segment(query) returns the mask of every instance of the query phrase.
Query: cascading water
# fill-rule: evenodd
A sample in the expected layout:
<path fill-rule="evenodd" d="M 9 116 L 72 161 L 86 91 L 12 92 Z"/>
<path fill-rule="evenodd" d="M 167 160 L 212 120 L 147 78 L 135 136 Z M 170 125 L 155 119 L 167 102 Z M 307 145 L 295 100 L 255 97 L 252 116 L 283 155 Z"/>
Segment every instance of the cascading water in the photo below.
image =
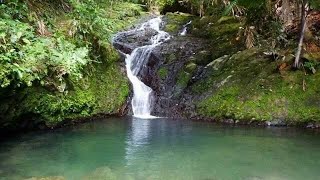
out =
<path fill-rule="evenodd" d="M 139 78 L 138 75 L 142 68 L 144 68 L 148 61 L 154 48 L 166 41 L 170 39 L 170 35 L 168 33 L 161 30 L 160 29 L 162 22 L 161 16 L 148 21 L 144 23 L 139 27 L 126 33 L 130 33 L 141 32 L 139 31 L 145 32 L 149 29 L 155 30 L 156 34 L 152 36 L 148 45 L 141 46 L 134 49 L 131 54 L 125 54 L 126 58 L 126 65 L 127 75 L 132 84 L 133 88 L 132 110 L 135 117 L 147 119 L 150 118 L 156 118 L 151 115 L 152 108 L 153 104 L 153 90 L 142 82 Z"/>
<path fill-rule="evenodd" d="M 186 36 L 187 32 L 188 24 L 189 26 L 192 22 L 193 21 L 189 21 L 188 23 L 184 25 L 182 30 L 180 34 L 180 36 Z"/>

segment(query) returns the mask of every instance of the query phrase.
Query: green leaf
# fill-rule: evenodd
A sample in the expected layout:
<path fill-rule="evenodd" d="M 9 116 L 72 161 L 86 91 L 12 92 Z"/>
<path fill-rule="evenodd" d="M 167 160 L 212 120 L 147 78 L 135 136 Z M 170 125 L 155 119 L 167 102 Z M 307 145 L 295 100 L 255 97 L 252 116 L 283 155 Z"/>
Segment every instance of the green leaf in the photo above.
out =
<path fill-rule="evenodd" d="M 0 34 L 0 38 L 4 38 L 3 39 L 6 37 L 6 33 L 5 32 L 1 32 Z"/>
<path fill-rule="evenodd" d="M 29 39 L 23 38 L 22 41 L 27 44 L 28 44 L 28 45 L 32 43 L 28 40 Z"/>
<path fill-rule="evenodd" d="M 23 77 L 23 73 L 19 70 L 15 71 L 17 72 L 18 78 L 18 79 L 22 79 Z"/>
<path fill-rule="evenodd" d="M 18 40 L 18 36 L 16 35 L 11 35 L 10 42 L 12 43 L 16 43 Z"/>

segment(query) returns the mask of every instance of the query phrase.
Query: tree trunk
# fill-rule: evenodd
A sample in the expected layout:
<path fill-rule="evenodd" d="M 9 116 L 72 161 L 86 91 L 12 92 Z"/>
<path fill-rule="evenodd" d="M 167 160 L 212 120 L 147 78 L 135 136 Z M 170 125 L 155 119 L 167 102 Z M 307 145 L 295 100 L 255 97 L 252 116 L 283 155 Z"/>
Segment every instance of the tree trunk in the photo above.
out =
<path fill-rule="evenodd" d="M 301 26 L 299 42 L 298 47 L 295 58 L 294 67 L 297 68 L 299 67 L 299 62 L 301 57 L 303 44 L 304 38 L 306 27 L 306 20 L 307 14 L 306 10 L 307 0 L 303 0 L 301 7 Z"/>
<path fill-rule="evenodd" d="M 286 26 L 291 23 L 290 18 L 293 18 L 291 17 L 290 16 L 291 9 L 290 5 L 290 1 L 288 0 L 283 0 L 282 3 L 282 19 L 285 25 Z"/>
<path fill-rule="evenodd" d="M 202 0 L 200 2 L 199 13 L 201 18 L 204 14 L 204 1 Z"/>

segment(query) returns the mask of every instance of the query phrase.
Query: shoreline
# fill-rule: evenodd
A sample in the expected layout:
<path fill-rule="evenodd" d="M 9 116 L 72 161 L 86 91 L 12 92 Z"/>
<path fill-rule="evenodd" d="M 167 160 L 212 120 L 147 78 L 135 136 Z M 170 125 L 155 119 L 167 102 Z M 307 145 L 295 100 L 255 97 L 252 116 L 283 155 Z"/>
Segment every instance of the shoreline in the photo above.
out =
<path fill-rule="evenodd" d="M 320 132 L 320 127 L 319 123 L 314 122 L 312 125 L 311 122 L 305 123 L 295 124 L 291 124 L 282 122 L 282 124 L 273 124 L 275 123 L 269 124 L 268 121 L 260 121 L 256 120 L 248 121 L 242 121 L 230 119 L 220 120 L 216 120 L 212 118 L 180 118 L 162 117 L 158 119 L 167 119 L 171 121 L 185 121 L 201 123 L 206 123 L 219 126 L 223 126 L 237 128 L 245 127 L 250 128 L 290 128 L 302 130 L 311 130 L 316 132 Z M 67 119 L 60 123 L 55 126 L 49 127 L 41 126 L 35 127 L 28 129 L 15 129 L 17 130 L 0 129 L 0 137 L 1 135 L 0 141 L 6 140 L 11 138 L 25 134 L 25 133 L 40 132 L 46 133 L 60 129 L 71 127 L 75 127 L 80 125 L 98 121 L 107 120 L 111 118 L 132 118 L 134 117 L 129 115 L 109 114 L 100 114 L 90 117 L 78 118 L 73 120 Z"/>

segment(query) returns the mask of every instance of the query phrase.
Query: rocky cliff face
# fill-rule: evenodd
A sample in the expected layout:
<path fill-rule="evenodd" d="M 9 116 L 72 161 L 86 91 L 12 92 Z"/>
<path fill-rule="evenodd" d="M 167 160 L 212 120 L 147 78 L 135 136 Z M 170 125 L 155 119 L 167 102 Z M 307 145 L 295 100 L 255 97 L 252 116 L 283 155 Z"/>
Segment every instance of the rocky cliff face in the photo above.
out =
<path fill-rule="evenodd" d="M 203 37 L 208 31 L 202 31 L 194 26 L 190 25 L 188 36 L 181 36 L 180 33 L 184 25 L 192 20 L 199 21 L 196 17 L 186 14 L 176 14 L 168 13 L 164 18 L 165 23 L 163 29 L 171 33 L 172 39 L 155 48 L 149 61 L 146 68 L 141 71 L 139 76 L 143 81 L 155 91 L 156 99 L 155 106 L 153 114 L 164 117 L 176 117 L 180 118 L 193 117 L 197 117 L 195 100 L 199 101 L 202 95 L 198 95 L 192 92 L 190 88 L 197 82 L 204 79 L 207 66 L 211 62 L 213 58 L 222 56 L 224 52 L 234 52 L 236 48 L 232 44 L 228 45 L 228 43 L 222 44 L 214 44 L 210 39 Z M 148 43 L 148 39 L 155 34 L 151 31 L 144 34 L 130 33 L 123 34 L 123 37 L 120 36 L 114 46 L 122 52 L 129 53 L 135 48 Z M 227 24 L 225 29 L 226 33 L 235 34 L 240 26 L 239 22 L 232 20 L 232 24 Z M 202 35 L 200 36 L 191 34 L 191 30 Z M 228 49 L 223 49 L 222 45 L 226 45 Z M 215 37 L 221 35 L 217 31 Z M 232 30 L 229 25 L 233 25 Z"/>
<path fill-rule="evenodd" d="M 185 14 L 169 13 L 164 18 L 166 22 L 163 28 L 172 34 L 171 40 L 163 44 L 155 49 L 147 66 L 140 74 L 141 79 L 155 91 L 157 99 L 153 113 L 160 116 L 218 121 L 235 124 L 276 125 L 300 125 L 312 127 L 316 127 L 320 118 L 319 100 L 320 94 L 316 87 L 320 79 L 318 74 L 313 74 L 308 71 L 293 71 L 291 67 L 294 51 L 294 44 L 285 48 L 272 49 L 267 39 L 261 40 L 261 46 L 249 49 L 245 49 L 245 37 L 238 35 L 243 23 L 232 17 L 224 17 L 217 19 L 213 17 L 207 17 L 199 18 Z M 120 48 L 130 51 L 138 43 L 144 43 L 149 33 L 145 35 L 128 35 Z M 189 27 L 187 36 L 179 36 L 182 26 L 191 20 L 194 22 Z M 269 54 L 274 51 L 274 55 Z"/>

